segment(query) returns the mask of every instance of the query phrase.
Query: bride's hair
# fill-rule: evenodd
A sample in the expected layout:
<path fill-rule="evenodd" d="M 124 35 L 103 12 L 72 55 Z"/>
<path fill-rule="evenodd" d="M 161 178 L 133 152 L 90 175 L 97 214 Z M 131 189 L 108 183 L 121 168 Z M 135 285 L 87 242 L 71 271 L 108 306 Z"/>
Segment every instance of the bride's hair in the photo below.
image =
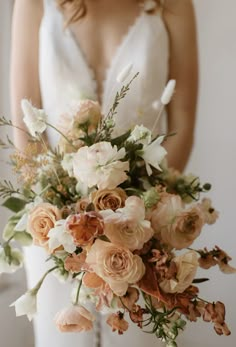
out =
<path fill-rule="evenodd" d="M 86 15 L 87 9 L 85 4 L 85 0 L 56 0 L 57 3 L 60 9 L 63 11 L 67 5 L 69 6 L 71 11 L 71 15 L 67 23 L 68 24 L 76 21 L 82 18 Z M 154 0 L 159 6 L 161 2 L 160 0 L 159 0 Z M 136 0 L 139 1 L 141 0 Z"/>

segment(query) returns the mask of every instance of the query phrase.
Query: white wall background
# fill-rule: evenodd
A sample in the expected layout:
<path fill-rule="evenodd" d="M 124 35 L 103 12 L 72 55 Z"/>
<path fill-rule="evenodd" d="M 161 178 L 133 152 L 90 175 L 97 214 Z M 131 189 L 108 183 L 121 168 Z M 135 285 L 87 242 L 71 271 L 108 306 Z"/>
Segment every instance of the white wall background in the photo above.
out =
<path fill-rule="evenodd" d="M 213 188 L 210 194 L 216 206 L 221 213 L 220 219 L 216 225 L 203 231 L 202 235 L 196 246 L 209 245 L 209 248 L 217 244 L 228 251 L 234 259 L 234 265 L 236 265 L 236 240 L 235 205 L 236 181 L 235 177 L 236 165 L 236 135 L 236 113 L 235 109 L 236 91 L 235 85 L 236 77 L 236 22 L 235 18 L 236 12 L 236 0 L 194 0 L 197 18 L 199 37 L 200 75 L 200 87 L 197 128 L 195 145 L 188 170 L 198 174 L 203 181 L 212 182 Z M 211 282 L 201 285 L 202 295 L 210 300 L 220 300 L 225 302 L 227 310 L 227 321 L 232 330 L 232 335 L 228 337 L 219 337 L 215 334 L 211 325 L 207 323 L 189 324 L 188 329 L 179 340 L 179 347 L 197 347 L 201 346 L 208 347 L 234 347 L 236 343 L 236 304 L 235 300 L 236 286 L 236 276 L 227 276 L 213 270 L 203 274 L 210 276 Z M 0 276 L 0 346 L 5 347 L 33 347 L 31 331 L 27 322 L 24 318 L 15 320 L 12 310 L 8 309 L 8 304 L 24 291 L 24 277 L 21 271 L 17 277 Z M 0 113 L 9 114 L 7 76 L 8 72 L 10 29 L 9 24 L 12 0 L 0 0 Z M 0 221 L 2 227 L 5 222 L 5 211 L 0 209 L 1 216 Z M 0 165 L 0 176 L 6 175 L 6 168 Z"/>

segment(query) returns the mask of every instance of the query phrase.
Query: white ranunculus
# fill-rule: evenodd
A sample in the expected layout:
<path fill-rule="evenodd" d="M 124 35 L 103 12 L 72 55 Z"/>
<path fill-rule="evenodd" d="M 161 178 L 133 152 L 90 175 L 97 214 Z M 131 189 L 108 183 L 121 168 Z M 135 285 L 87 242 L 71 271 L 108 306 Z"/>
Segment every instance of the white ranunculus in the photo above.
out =
<path fill-rule="evenodd" d="M 151 141 L 151 137 L 152 135 L 150 130 L 142 125 L 136 125 L 132 132 L 127 140 L 127 141 L 131 142 L 140 143 L 144 145 L 146 145 L 150 143 Z"/>
<path fill-rule="evenodd" d="M 73 177 L 73 160 L 74 154 L 72 153 L 68 153 L 64 154 L 64 156 L 62 162 L 61 160 L 61 165 L 64 170 L 67 171 L 70 177 Z"/>
<path fill-rule="evenodd" d="M 40 109 L 38 109 L 32 106 L 32 105 L 28 100 L 24 99 L 21 102 L 21 106 L 24 116 L 23 120 L 27 127 L 30 133 L 34 138 L 38 135 L 36 134 L 41 134 L 45 131 L 47 126 L 46 123 L 46 115 L 44 111 Z"/>
<path fill-rule="evenodd" d="M 164 136 L 159 136 L 156 140 L 149 144 L 143 147 L 142 153 L 139 155 L 144 159 L 146 166 L 147 172 L 149 176 L 152 174 L 152 170 L 150 166 L 150 165 L 159 170 L 162 171 L 159 165 L 167 154 L 167 152 L 163 146 L 161 146 L 162 141 L 164 140 Z"/>
<path fill-rule="evenodd" d="M 54 251 L 56 249 L 61 246 L 63 246 L 64 250 L 70 253 L 73 253 L 76 249 L 76 247 L 73 241 L 73 237 L 67 232 L 65 226 L 66 220 L 60 220 L 56 222 L 55 227 L 50 230 L 48 234 L 49 239 L 48 243 L 49 249 L 50 251 Z"/>
<path fill-rule="evenodd" d="M 27 315 L 28 319 L 31 321 L 33 317 L 37 312 L 37 298 L 36 293 L 32 292 L 33 291 L 28 291 L 9 306 L 11 307 L 15 307 L 16 314 L 17 318 L 18 316 Z"/>
<path fill-rule="evenodd" d="M 96 143 L 90 147 L 86 146 L 80 148 L 74 156 L 73 164 L 75 177 L 83 183 L 90 188 L 97 185 L 99 189 L 113 189 L 126 180 L 127 176 L 125 172 L 129 170 L 129 163 L 120 161 L 120 159 L 124 158 L 126 153 L 124 147 L 117 151 L 117 146 L 112 147 L 111 142 L 105 142 Z"/>
<path fill-rule="evenodd" d="M 17 270 L 22 267 L 23 263 L 23 255 L 19 250 L 15 248 L 10 250 L 10 255 L 8 256 L 6 256 L 5 251 L 3 247 L 0 247 L 0 274 L 3 273 L 13 273 Z"/>

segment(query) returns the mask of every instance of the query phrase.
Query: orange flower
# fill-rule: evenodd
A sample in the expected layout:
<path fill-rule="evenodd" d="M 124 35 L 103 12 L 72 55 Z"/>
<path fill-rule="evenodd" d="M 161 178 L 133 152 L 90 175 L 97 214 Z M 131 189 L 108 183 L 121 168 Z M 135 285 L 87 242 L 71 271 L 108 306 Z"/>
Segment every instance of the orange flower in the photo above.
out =
<path fill-rule="evenodd" d="M 61 220 L 61 213 L 59 209 L 55 206 L 54 206 L 49 203 L 41 203 L 34 208 L 30 211 L 27 226 L 27 232 L 31 234 L 36 245 L 44 247 L 46 246 L 49 239 L 48 236 L 49 231 L 55 226 L 56 221 Z"/>
<path fill-rule="evenodd" d="M 65 258 L 64 266 L 67 271 L 71 271 L 73 273 L 77 273 L 81 271 L 82 267 L 85 262 L 86 256 L 86 252 L 84 251 L 78 255 L 75 253 L 74 253 L 71 255 L 67 256 L 66 260 Z"/>
<path fill-rule="evenodd" d="M 126 293 L 123 297 L 120 297 L 120 302 L 118 302 L 118 306 L 121 308 L 126 308 L 130 311 L 132 311 L 135 304 L 138 301 L 139 297 L 139 292 L 136 288 L 132 287 L 129 287 Z"/>
<path fill-rule="evenodd" d="M 87 212 L 70 216 L 67 221 L 66 225 L 67 229 L 74 239 L 74 243 L 78 246 L 84 246 L 89 244 L 98 236 L 102 235 L 103 233 L 103 229 L 104 225 L 102 216 L 98 213 L 93 211 L 89 212 Z"/>
<path fill-rule="evenodd" d="M 93 315 L 86 309 L 82 306 L 80 306 L 76 305 L 62 310 L 56 314 L 55 321 L 57 328 L 62 332 L 79 332 L 92 330 L 93 326 L 92 321 L 96 320 L 95 319 Z"/>
<path fill-rule="evenodd" d="M 118 332 L 118 334 L 123 334 L 123 332 L 128 330 L 128 326 L 129 326 L 128 322 L 123 318 L 123 314 L 120 312 L 119 312 L 115 314 L 111 314 L 108 318 L 107 321 L 106 321 L 109 326 L 111 326 L 113 332 L 117 330 Z"/>

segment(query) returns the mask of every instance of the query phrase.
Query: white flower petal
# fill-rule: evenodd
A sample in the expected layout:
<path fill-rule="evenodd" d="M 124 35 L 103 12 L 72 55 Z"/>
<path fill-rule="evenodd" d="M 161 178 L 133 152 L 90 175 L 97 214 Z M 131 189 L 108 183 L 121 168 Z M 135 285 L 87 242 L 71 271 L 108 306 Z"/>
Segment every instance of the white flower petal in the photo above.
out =
<path fill-rule="evenodd" d="M 31 321 L 33 317 L 37 312 L 37 299 L 36 295 L 31 293 L 32 292 L 27 292 L 10 305 L 10 307 L 15 307 L 16 314 L 17 318 L 18 316 L 27 315 L 29 320 Z"/>

